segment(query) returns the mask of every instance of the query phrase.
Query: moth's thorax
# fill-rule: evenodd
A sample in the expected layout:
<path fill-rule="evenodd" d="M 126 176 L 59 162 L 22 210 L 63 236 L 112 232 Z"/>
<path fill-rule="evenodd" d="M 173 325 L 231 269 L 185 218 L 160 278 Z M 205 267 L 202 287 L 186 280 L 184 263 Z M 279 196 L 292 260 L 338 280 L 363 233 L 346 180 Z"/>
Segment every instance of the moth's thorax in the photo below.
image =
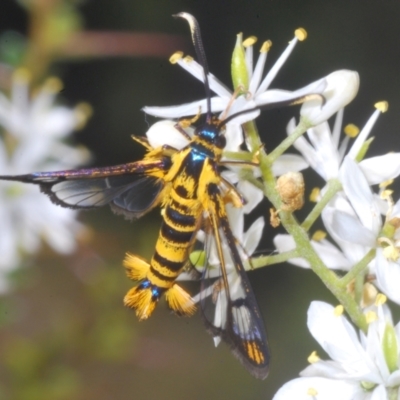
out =
<path fill-rule="evenodd" d="M 220 121 L 217 119 L 215 119 L 210 122 L 207 122 L 196 129 L 193 139 L 189 146 L 194 152 L 193 157 L 202 158 L 209 158 L 218 161 L 222 155 L 222 151 L 226 144 L 226 140 L 220 126 Z"/>

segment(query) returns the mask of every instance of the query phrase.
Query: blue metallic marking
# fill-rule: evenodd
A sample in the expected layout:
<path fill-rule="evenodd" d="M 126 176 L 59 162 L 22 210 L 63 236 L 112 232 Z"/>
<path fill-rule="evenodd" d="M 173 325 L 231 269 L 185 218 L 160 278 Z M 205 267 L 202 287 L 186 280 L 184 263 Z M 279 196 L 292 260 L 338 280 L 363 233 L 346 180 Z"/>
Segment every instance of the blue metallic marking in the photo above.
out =
<path fill-rule="evenodd" d="M 139 286 L 141 289 L 145 289 L 151 286 L 151 284 L 149 280 L 147 279 L 143 281 Z"/>

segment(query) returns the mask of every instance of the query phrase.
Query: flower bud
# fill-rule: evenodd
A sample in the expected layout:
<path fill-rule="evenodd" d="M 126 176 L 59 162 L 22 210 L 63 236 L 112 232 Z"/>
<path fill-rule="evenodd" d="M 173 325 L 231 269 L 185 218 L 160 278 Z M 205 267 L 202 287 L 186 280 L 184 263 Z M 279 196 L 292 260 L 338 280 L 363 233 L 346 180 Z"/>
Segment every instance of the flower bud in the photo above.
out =
<path fill-rule="evenodd" d="M 327 86 L 322 94 L 325 99 L 324 103 L 319 99 L 315 99 L 305 102 L 301 108 L 300 115 L 308 121 L 312 126 L 316 126 L 329 119 L 331 116 L 351 102 L 357 94 L 359 86 L 359 76 L 357 72 L 348 70 L 338 70 L 325 77 L 327 84 Z"/>
<path fill-rule="evenodd" d="M 387 323 L 384 332 L 382 340 L 382 345 L 384 357 L 389 370 L 392 373 L 398 369 L 397 363 L 398 355 L 398 347 L 396 335 L 396 332 L 394 328 L 391 324 Z"/>
<path fill-rule="evenodd" d="M 188 139 L 176 128 L 177 122 L 170 120 L 163 120 L 153 124 L 146 133 L 146 135 L 150 145 L 154 148 L 163 147 L 161 146 L 167 145 L 179 150 L 186 146 L 188 143 Z M 185 128 L 185 130 L 189 135 L 192 128 Z"/>
<path fill-rule="evenodd" d="M 233 86 L 235 90 L 239 87 L 243 87 L 243 90 L 247 90 L 249 86 L 249 77 L 247 69 L 245 57 L 245 53 L 242 42 L 242 33 L 237 34 L 237 40 L 235 46 L 232 56 L 231 65 L 231 70 L 232 76 Z"/>
<path fill-rule="evenodd" d="M 299 209 L 303 207 L 304 201 L 304 180 L 302 174 L 298 172 L 289 172 L 277 178 L 276 188 L 281 198 L 282 202 L 281 209 L 285 211 L 294 211 Z"/>

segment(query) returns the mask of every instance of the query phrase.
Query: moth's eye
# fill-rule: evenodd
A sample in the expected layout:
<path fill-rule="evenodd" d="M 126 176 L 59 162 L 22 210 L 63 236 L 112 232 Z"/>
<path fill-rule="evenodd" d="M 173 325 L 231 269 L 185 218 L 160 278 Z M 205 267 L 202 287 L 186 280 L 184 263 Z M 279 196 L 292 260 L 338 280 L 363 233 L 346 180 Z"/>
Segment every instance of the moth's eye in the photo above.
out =
<path fill-rule="evenodd" d="M 220 148 L 224 148 L 226 145 L 226 137 L 224 135 L 220 135 L 218 138 L 217 145 Z"/>

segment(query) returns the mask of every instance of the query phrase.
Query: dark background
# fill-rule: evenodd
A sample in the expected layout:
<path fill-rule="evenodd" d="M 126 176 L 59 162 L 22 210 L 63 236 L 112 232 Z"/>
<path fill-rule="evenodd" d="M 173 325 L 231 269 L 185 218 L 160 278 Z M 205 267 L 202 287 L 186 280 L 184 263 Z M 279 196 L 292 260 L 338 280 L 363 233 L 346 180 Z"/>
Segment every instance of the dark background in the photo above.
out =
<path fill-rule="evenodd" d="M 190 319 L 179 319 L 169 313 L 164 305 L 160 305 L 150 321 L 139 323 L 132 312 L 122 307 L 122 297 L 131 285 L 124 276 L 121 260 L 127 250 L 150 258 L 157 235 L 160 214 L 156 212 L 132 224 L 104 210 L 82 214 L 81 219 L 93 228 L 92 240 L 82 245 L 76 255 L 62 258 L 48 250 L 29 262 L 31 268 L 22 270 L 18 289 L 1 303 L 4 321 L 0 339 L 7 344 L 0 359 L 0 389 L 12 399 L 156 399 L 191 398 L 270 399 L 283 383 L 295 377 L 307 365 L 306 356 L 319 347 L 306 330 L 306 313 L 311 300 L 324 300 L 337 303 L 312 273 L 289 265 L 272 266 L 249 274 L 268 331 L 272 355 L 270 376 L 264 381 L 254 380 L 234 359 L 224 344 L 215 349 L 211 337 L 204 331 L 199 314 Z M 345 112 L 345 124 L 352 122 L 362 127 L 374 109 L 373 104 L 381 99 L 389 101 L 389 112 L 381 116 L 373 131 L 375 139 L 369 154 L 381 154 L 398 148 L 400 72 L 400 2 L 391 0 L 319 1 L 315 0 L 221 1 L 92 0 L 83 2 L 81 9 L 86 29 L 179 34 L 188 39 L 185 53 L 193 54 L 186 23 L 170 16 L 183 10 L 192 13 L 200 22 L 210 70 L 230 87 L 230 58 L 237 32 L 257 36 L 260 43 L 269 38 L 274 42 L 266 63 L 268 69 L 284 49 L 298 26 L 304 27 L 310 36 L 298 46 L 271 87 L 293 90 L 340 68 L 359 71 L 361 84 L 359 94 Z M 91 150 L 96 165 L 107 165 L 134 161 L 142 156 L 129 136 L 144 134 L 149 124 L 156 120 L 144 115 L 140 108 L 146 105 L 173 105 L 203 97 L 203 86 L 177 66 L 173 66 L 164 58 L 112 58 L 55 64 L 53 71 L 64 80 L 63 100 L 72 106 L 83 99 L 92 105 L 95 113 L 86 128 L 74 136 L 74 140 Z M 284 138 L 285 126 L 297 109 L 266 111 L 257 122 L 262 139 L 268 149 L 272 149 Z M 26 14 L 12 0 L 2 0 L 0 16 L 0 30 L 26 31 Z M 276 232 L 268 227 L 261 250 L 267 254 L 273 251 L 271 239 Z M 316 180 L 307 182 L 307 193 L 322 181 Z"/>

